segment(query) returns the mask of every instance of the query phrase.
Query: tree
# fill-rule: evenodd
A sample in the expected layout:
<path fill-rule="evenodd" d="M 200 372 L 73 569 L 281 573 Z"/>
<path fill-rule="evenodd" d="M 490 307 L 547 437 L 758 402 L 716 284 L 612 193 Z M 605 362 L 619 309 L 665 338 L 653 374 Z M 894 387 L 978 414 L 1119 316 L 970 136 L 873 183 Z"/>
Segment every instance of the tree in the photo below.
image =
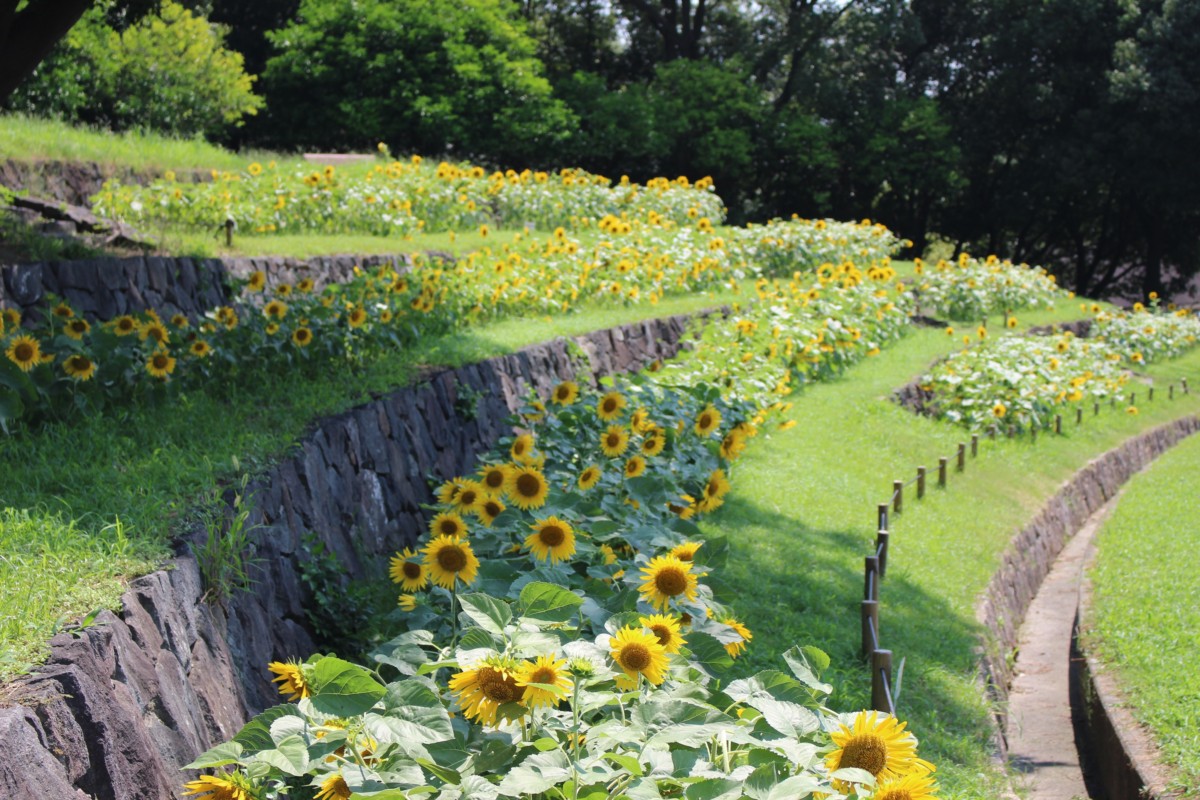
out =
<path fill-rule="evenodd" d="M 50 53 L 55 45 L 93 4 L 92 0 L 0 0 L 0 102 L 5 101 L 20 84 Z"/>

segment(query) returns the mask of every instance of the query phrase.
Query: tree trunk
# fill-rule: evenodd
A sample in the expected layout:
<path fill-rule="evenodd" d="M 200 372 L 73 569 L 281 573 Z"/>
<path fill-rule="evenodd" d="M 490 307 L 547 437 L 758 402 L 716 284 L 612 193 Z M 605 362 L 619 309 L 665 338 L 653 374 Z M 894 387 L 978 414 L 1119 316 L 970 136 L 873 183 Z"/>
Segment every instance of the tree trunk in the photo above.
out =
<path fill-rule="evenodd" d="M 16 11 L 19 0 L 0 0 L 0 102 L 5 101 L 49 54 L 54 46 L 92 5 L 93 0 L 33 0 L 20 11 Z"/>

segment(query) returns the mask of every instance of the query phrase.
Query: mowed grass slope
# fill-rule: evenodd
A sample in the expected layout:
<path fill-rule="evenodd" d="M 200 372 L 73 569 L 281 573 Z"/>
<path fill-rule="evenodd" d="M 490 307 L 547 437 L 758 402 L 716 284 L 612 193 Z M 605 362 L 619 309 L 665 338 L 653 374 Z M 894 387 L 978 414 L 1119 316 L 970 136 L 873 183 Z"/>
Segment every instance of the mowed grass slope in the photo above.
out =
<path fill-rule="evenodd" d="M 1094 586 L 1093 608 L 1086 640 L 1087 649 L 1107 665 L 1129 699 L 1129 707 L 1138 721 L 1149 727 L 1162 750 L 1163 761 L 1176 769 L 1175 781 L 1185 797 L 1200 796 L 1200 668 L 1197 663 L 1197 649 L 1200 644 L 1200 514 L 1200 436 L 1194 436 L 1167 453 L 1130 482 L 1096 541 L 1097 555 L 1090 575 Z"/>
<path fill-rule="evenodd" d="M 877 505 L 890 499 L 893 479 L 910 479 L 920 463 L 930 468 L 929 494 L 920 502 L 909 487 L 904 512 L 894 518 L 887 577 L 882 587 L 881 640 L 904 665 L 898 711 L 922 742 L 923 756 L 937 763 L 946 798 L 995 798 L 1002 784 L 991 755 L 989 710 L 976 684 L 978 634 L 973 607 L 1009 540 L 1071 474 L 1095 457 L 1133 435 L 1178 416 L 1200 411 L 1198 392 L 1169 402 L 1163 393 L 1137 415 L 1106 409 L 1077 429 L 1071 419 L 1062 438 L 1043 433 L 1037 440 L 982 440 L 979 455 L 961 476 L 952 472 L 947 490 L 936 489 L 937 456 L 953 456 L 958 442 L 970 440 L 963 428 L 917 416 L 886 399 L 891 391 L 919 375 L 931 361 L 955 348 L 962 341 L 937 330 L 919 329 L 875 358 L 857 365 L 839 379 L 805 388 L 786 417 L 798 425 L 754 443 L 732 469 L 733 489 L 724 508 L 701 525 L 706 531 L 729 536 L 731 561 L 722 577 L 740 593 L 735 609 L 755 632 L 751 649 L 739 666 L 743 673 L 777 665 L 777 655 L 796 643 L 820 646 L 833 656 L 834 707 L 850 709 L 869 706 L 869 673 L 859 658 L 864 557 L 873 552 Z M 1148 370 L 1160 384 L 1187 374 L 1195 387 L 1200 376 L 1199 351 Z M 1079 316 L 1072 303 L 1058 312 L 1020 313 L 1023 326 Z"/>
<path fill-rule="evenodd" d="M 392 352 L 357 369 L 345 364 L 331 364 L 317 372 L 264 375 L 263 381 L 222 392 L 197 392 L 181 396 L 174 405 L 134 406 L 121 415 L 88 417 L 0 440 L 0 509 L 17 509 L 0 513 L 0 680 L 24 671 L 45 653 L 45 641 L 55 629 L 100 607 L 116 608 L 126 578 L 153 570 L 168 555 L 171 538 L 186 527 L 206 494 L 223 481 L 262 471 L 302 435 L 312 421 L 369 400 L 371 395 L 411 383 L 421 367 L 465 365 L 560 336 L 571 336 L 639 320 L 711 308 L 742 299 L 738 294 L 724 291 L 669 298 L 656 305 L 594 307 L 569 316 L 512 318 L 423 343 L 419 350 Z"/>

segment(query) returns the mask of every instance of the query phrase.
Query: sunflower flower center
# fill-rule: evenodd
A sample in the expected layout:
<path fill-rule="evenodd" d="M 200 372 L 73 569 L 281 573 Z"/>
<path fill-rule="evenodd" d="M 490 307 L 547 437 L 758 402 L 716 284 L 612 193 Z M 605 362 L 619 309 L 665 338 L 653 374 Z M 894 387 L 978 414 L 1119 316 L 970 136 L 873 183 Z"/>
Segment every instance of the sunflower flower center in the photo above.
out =
<path fill-rule="evenodd" d="M 621 439 L 620 435 L 616 433 L 609 433 L 606 438 L 606 443 L 608 447 L 613 448 L 617 447 L 620 443 Z"/>
<path fill-rule="evenodd" d="M 521 474 L 516 481 L 516 487 L 519 494 L 523 497 L 536 497 L 541 489 L 541 482 L 535 475 L 527 474 Z"/>
<path fill-rule="evenodd" d="M 487 473 L 484 482 L 491 489 L 496 490 L 502 487 L 504 482 L 504 473 L 499 470 L 492 470 Z"/>
<path fill-rule="evenodd" d="M 543 667 L 536 670 L 531 674 L 527 682 L 540 684 L 551 685 L 555 684 L 557 677 L 557 673 L 552 669 Z"/>
<path fill-rule="evenodd" d="M 436 558 L 439 565 L 442 569 L 448 572 L 458 572 L 463 570 L 467 564 L 467 558 L 465 552 L 458 546 L 451 545 L 443 548 L 438 552 Z"/>
<path fill-rule="evenodd" d="M 458 502 L 463 505 L 474 505 L 478 498 L 478 493 L 474 490 L 469 489 L 463 491 L 458 498 Z"/>
<path fill-rule="evenodd" d="M 521 693 L 513 680 L 502 673 L 491 668 L 485 667 L 479 673 L 479 684 L 483 693 L 488 699 L 498 703 L 508 703 L 519 699 Z"/>
<path fill-rule="evenodd" d="M 556 398 L 561 401 L 566 400 L 570 395 L 570 389 L 564 386 L 560 386 L 556 392 Z"/>
<path fill-rule="evenodd" d="M 665 567 L 659 571 L 655 577 L 655 587 L 662 594 L 668 596 L 676 596 L 681 594 L 685 591 L 688 584 L 685 572 L 677 567 Z"/>
<path fill-rule="evenodd" d="M 420 579 L 422 570 L 420 565 L 411 561 L 406 561 L 403 565 L 402 570 L 405 577 L 411 580 Z"/>
<path fill-rule="evenodd" d="M 706 413 L 701 415 L 699 422 L 702 429 L 708 429 L 712 424 L 712 416 Z"/>
<path fill-rule="evenodd" d="M 566 538 L 565 531 L 560 527 L 556 525 L 549 525 L 542 527 L 538 534 L 541 542 L 548 547 L 556 547 L 562 544 Z"/>
<path fill-rule="evenodd" d="M 666 625 L 656 625 L 649 628 L 655 635 L 663 646 L 669 645 L 672 639 L 672 631 Z"/>
<path fill-rule="evenodd" d="M 880 736 L 873 734 L 860 734 L 850 739 L 843 748 L 843 753 L 839 763 L 839 768 L 859 768 L 878 776 L 886 766 L 887 760 L 887 745 Z"/>
<path fill-rule="evenodd" d="M 441 521 L 439 528 L 441 534 L 449 536 L 457 536 L 460 532 L 458 523 L 452 519 L 446 519 Z"/>
<path fill-rule="evenodd" d="M 21 343 L 16 345 L 14 352 L 16 359 L 21 362 L 26 362 L 33 359 L 33 347 L 27 343 Z"/>
<path fill-rule="evenodd" d="M 645 645 L 634 642 L 625 645 L 620 652 L 620 660 L 621 664 L 625 669 L 633 671 L 642 671 L 651 664 L 651 655 L 649 650 Z"/>
<path fill-rule="evenodd" d="M 603 401 L 602 407 L 605 414 L 609 414 L 614 413 L 617 408 L 617 400 L 609 398 Z"/>
<path fill-rule="evenodd" d="M 485 514 L 491 517 L 498 516 L 503 510 L 497 502 L 493 500 L 490 500 L 484 503 L 483 509 Z"/>

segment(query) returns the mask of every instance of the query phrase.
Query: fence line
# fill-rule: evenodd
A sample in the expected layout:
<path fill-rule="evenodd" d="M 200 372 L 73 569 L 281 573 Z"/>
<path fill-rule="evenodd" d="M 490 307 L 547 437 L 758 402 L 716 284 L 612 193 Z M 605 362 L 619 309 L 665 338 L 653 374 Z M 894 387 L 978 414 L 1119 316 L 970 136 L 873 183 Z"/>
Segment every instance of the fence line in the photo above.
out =
<path fill-rule="evenodd" d="M 917 500 L 923 499 L 926 493 L 927 467 L 918 465 L 915 477 L 905 480 L 894 480 L 892 494 L 888 501 L 877 505 L 876 546 L 874 552 L 864 558 L 864 595 L 861 604 L 862 639 L 861 656 L 870 663 L 871 675 L 871 709 L 896 715 L 896 705 L 893 675 L 893 652 L 882 647 L 880 633 L 880 605 L 881 585 L 887 573 L 891 514 L 902 514 L 904 489 L 915 484 Z M 972 434 L 969 442 L 959 442 L 954 456 L 956 473 L 965 473 L 968 450 L 972 459 L 978 457 L 980 434 Z M 938 457 L 937 486 L 944 489 L 948 487 L 948 467 L 951 457 Z M 1057 413 L 1051 426 L 1056 436 L 1063 434 L 1063 415 Z M 1075 423 L 1077 427 L 1084 423 L 1083 407 L 1076 408 Z M 991 425 L 988 431 L 989 440 L 998 436 L 998 425 Z M 1190 394 L 1186 378 L 1180 380 L 1180 390 L 1185 395 Z M 1168 385 L 1167 398 L 1174 401 L 1176 384 Z M 1130 392 L 1128 396 L 1129 406 L 1134 406 L 1137 394 Z M 1155 396 L 1152 386 L 1147 393 L 1148 402 L 1152 402 Z M 1093 416 L 1099 414 L 1101 403 L 1094 402 Z M 1115 408 L 1118 397 L 1114 393 L 1109 406 Z M 1031 437 L 1036 440 L 1037 428 L 1030 427 Z M 1014 429 L 1009 425 L 1006 436 L 1014 437 Z"/>

